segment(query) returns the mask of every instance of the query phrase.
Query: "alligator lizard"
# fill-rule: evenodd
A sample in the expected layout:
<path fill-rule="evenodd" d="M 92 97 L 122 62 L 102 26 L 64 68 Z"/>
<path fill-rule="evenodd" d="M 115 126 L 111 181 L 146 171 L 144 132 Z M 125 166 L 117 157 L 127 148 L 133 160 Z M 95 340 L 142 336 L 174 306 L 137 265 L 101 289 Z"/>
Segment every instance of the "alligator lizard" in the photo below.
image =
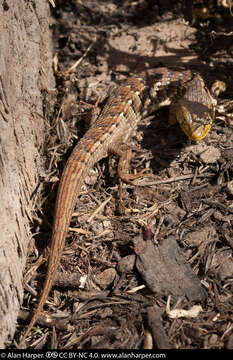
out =
<path fill-rule="evenodd" d="M 142 117 L 154 111 L 162 105 L 172 101 L 178 122 L 185 133 L 194 140 L 200 140 L 205 137 L 213 124 L 215 101 L 206 88 L 201 77 L 188 70 L 178 71 L 161 68 L 151 70 L 148 70 L 127 80 L 124 84 L 116 88 L 110 96 L 105 106 L 93 125 L 75 147 L 65 167 L 59 186 L 57 197 L 48 268 L 44 287 L 36 310 L 21 341 L 23 343 L 41 314 L 43 307 L 51 289 L 54 277 L 57 270 L 77 197 L 83 184 L 85 177 L 96 162 L 112 153 L 122 156 L 120 149 L 120 144 L 125 143 L 137 126 Z"/>

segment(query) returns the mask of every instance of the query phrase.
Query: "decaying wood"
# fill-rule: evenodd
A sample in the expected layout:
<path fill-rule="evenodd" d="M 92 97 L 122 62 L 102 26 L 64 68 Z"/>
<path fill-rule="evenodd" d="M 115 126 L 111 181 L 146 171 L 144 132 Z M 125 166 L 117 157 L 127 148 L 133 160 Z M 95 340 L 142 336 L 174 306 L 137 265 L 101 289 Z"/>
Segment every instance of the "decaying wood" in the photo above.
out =
<path fill-rule="evenodd" d="M 159 243 L 161 244 L 156 245 L 150 240 L 144 243 L 144 247 L 141 247 L 142 250 L 137 252 L 137 256 L 136 265 L 137 269 L 151 291 L 165 295 L 171 294 L 176 297 L 185 296 L 191 301 L 203 301 L 206 297 L 206 292 L 197 276 L 193 272 L 188 262 L 187 262 L 182 254 L 174 237 L 170 236 Z"/>

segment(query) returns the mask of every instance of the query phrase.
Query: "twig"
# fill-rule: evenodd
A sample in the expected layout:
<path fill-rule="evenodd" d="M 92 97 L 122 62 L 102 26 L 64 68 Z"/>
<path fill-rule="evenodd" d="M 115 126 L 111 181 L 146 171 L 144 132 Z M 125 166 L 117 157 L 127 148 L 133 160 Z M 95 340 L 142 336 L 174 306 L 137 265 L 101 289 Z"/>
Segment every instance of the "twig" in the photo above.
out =
<path fill-rule="evenodd" d="M 88 47 L 87 49 L 81 58 L 78 59 L 68 70 L 64 71 L 64 75 L 65 73 L 66 75 L 73 71 L 82 61 L 87 54 L 93 46 L 95 42 L 95 39 Z"/>
<path fill-rule="evenodd" d="M 53 7 L 55 8 L 56 6 L 54 0 L 48 0 Z"/>
<path fill-rule="evenodd" d="M 102 210 L 105 206 L 112 198 L 112 196 L 110 196 L 102 203 L 101 204 L 93 213 L 87 221 L 87 223 L 90 223 L 92 220 L 97 214 L 98 213 Z"/>
<path fill-rule="evenodd" d="M 195 174 L 188 174 L 190 175 L 186 175 L 175 177 L 170 178 L 165 180 L 161 180 L 144 183 L 134 183 L 134 185 L 139 186 L 148 186 L 161 184 L 165 184 L 174 182 L 182 180 L 191 179 L 195 177 L 195 176 Z M 212 177 L 214 175 L 206 174 L 200 174 L 196 176 L 198 178 L 208 177 Z"/>

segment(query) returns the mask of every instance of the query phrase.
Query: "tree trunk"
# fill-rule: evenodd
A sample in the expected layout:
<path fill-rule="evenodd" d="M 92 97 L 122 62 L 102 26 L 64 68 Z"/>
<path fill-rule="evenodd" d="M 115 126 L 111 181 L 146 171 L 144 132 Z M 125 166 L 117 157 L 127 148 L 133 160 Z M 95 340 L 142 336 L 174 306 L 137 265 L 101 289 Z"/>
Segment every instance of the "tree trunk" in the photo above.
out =
<path fill-rule="evenodd" d="M 0 348 L 4 347 L 5 342 L 13 337 L 15 329 L 17 316 L 23 297 L 23 274 L 29 241 L 31 236 L 30 229 L 30 222 L 34 206 L 32 194 L 38 184 L 38 165 L 40 161 L 40 156 L 38 150 L 43 142 L 43 103 L 42 90 L 50 90 L 55 87 L 52 71 L 52 45 L 49 27 L 50 17 L 48 0 L 2 0 L 0 6 L 0 201 L 1 205 L 0 222 L 1 235 L 0 240 Z"/>

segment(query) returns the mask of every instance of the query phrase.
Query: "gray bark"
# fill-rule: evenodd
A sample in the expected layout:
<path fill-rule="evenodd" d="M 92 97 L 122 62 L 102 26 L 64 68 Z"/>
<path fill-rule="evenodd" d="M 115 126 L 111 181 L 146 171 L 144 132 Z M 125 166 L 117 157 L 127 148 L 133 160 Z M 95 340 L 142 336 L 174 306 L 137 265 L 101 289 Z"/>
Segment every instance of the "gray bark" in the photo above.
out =
<path fill-rule="evenodd" d="M 49 27 L 50 15 L 49 4 L 47 0 L 6 0 L 0 2 L 0 202 L 1 206 L 0 221 L 0 348 L 4 348 L 4 344 L 14 336 L 18 312 L 23 298 L 23 272 L 25 265 L 28 245 L 31 237 L 30 228 L 30 222 L 35 205 L 31 196 L 38 183 L 40 156 L 38 150 L 43 142 L 43 130 L 44 126 L 43 119 L 38 114 L 43 116 L 42 105 L 43 98 L 40 90 L 54 88 L 54 80 L 52 72 L 52 45 Z"/>

